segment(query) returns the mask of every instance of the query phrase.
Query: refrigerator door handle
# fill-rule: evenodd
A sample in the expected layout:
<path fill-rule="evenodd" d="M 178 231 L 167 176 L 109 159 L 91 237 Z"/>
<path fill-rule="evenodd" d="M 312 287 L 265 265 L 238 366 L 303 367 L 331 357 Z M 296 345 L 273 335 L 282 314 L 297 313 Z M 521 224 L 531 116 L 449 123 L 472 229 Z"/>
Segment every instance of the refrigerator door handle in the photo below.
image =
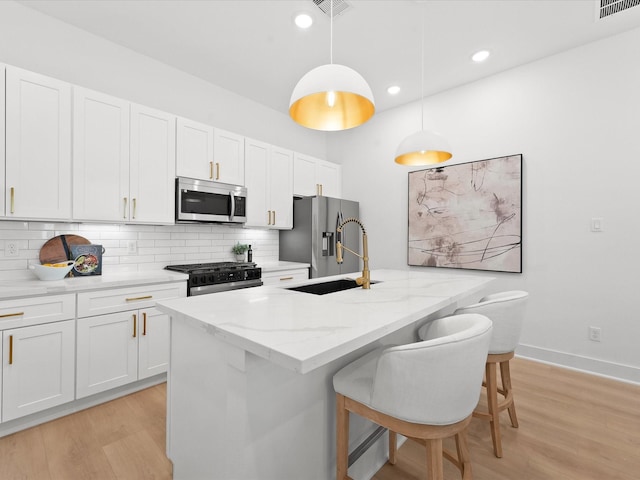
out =
<path fill-rule="evenodd" d="M 343 220 L 343 216 L 341 211 L 338 211 L 336 221 L 336 243 L 340 241 L 343 245 L 344 243 L 343 239 L 344 237 L 344 232 L 337 232 L 339 226 L 342 224 Z"/>

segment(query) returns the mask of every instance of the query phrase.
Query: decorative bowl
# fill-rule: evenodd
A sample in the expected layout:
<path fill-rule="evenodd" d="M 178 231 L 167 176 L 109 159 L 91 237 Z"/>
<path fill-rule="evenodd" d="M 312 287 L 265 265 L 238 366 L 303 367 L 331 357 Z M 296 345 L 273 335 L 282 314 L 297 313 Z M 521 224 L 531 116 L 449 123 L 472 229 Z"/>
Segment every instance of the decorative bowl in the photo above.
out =
<path fill-rule="evenodd" d="M 46 281 L 61 280 L 70 272 L 74 265 L 74 261 L 67 261 L 54 264 L 32 265 L 30 267 L 35 273 L 40 280 Z"/>

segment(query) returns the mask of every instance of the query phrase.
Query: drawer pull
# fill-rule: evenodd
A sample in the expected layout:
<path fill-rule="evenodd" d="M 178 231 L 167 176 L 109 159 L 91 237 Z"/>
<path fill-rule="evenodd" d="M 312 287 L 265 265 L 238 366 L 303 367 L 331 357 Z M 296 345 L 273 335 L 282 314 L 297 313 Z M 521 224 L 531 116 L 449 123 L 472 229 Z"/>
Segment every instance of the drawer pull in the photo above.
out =
<path fill-rule="evenodd" d="M 152 295 L 146 295 L 148 296 L 135 297 L 127 298 L 124 300 L 128 302 L 132 301 L 135 301 L 152 299 L 153 297 Z"/>
<path fill-rule="evenodd" d="M 12 365 L 13 363 L 13 335 L 10 335 L 9 338 L 9 365 Z"/>
<path fill-rule="evenodd" d="M 24 312 L 16 312 L 18 313 L 1 314 L 0 317 L 1 318 L 13 317 L 18 316 L 23 316 L 24 314 Z"/>
<path fill-rule="evenodd" d="M 12 187 L 10 189 L 10 213 L 12 214 L 14 213 L 15 197 L 15 189 L 16 188 Z"/>
<path fill-rule="evenodd" d="M 209 162 L 210 166 L 210 171 L 209 178 L 212 179 L 213 179 L 213 168 L 214 168 L 213 166 L 214 162 Z"/>
<path fill-rule="evenodd" d="M 290 277 L 281 277 L 280 280 L 281 281 L 291 280 L 295 277 L 291 276 L 288 276 Z"/>
<path fill-rule="evenodd" d="M 133 314 L 133 338 L 136 338 L 137 334 L 136 328 L 137 322 L 137 318 L 136 314 Z"/>
<path fill-rule="evenodd" d="M 126 219 L 127 217 L 127 197 L 124 197 L 123 200 L 124 204 L 123 213 L 123 219 Z"/>
<path fill-rule="evenodd" d="M 145 336 L 146 336 L 147 326 L 147 316 L 146 312 L 143 312 L 143 331 L 142 335 Z"/>
<path fill-rule="evenodd" d="M 216 176 L 215 180 L 219 180 L 220 178 L 220 163 L 216 163 Z"/>

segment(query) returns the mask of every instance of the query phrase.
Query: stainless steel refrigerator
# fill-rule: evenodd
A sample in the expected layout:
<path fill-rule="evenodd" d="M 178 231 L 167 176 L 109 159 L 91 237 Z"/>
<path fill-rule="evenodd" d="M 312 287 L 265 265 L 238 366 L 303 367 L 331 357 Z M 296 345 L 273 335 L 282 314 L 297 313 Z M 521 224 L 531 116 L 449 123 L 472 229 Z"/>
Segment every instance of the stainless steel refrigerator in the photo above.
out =
<path fill-rule="evenodd" d="M 360 258 L 345 250 L 343 254 L 344 261 L 341 265 L 336 262 L 336 229 L 341 222 L 351 217 L 358 218 L 359 212 L 359 202 L 321 196 L 294 199 L 293 230 L 281 230 L 279 234 L 279 259 L 283 261 L 291 261 L 311 264 L 310 277 L 314 278 L 362 271 L 362 263 Z M 343 227 L 341 237 L 343 245 L 361 254 L 361 229 L 354 223 L 349 223 Z"/>

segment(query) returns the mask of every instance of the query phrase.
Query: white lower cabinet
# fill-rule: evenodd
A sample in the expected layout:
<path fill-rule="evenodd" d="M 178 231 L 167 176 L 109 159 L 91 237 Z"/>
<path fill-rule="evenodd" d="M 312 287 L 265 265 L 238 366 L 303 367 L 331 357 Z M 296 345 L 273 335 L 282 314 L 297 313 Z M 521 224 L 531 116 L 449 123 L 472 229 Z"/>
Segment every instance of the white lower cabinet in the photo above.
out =
<path fill-rule="evenodd" d="M 3 342 L 2 395 L 2 422 L 8 421 L 74 400 L 74 364 L 75 320 L 56 322 L 2 331 Z"/>
<path fill-rule="evenodd" d="M 168 366 L 169 350 L 169 316 L 154 308 L 156 300 L 182 297 L 186 296 L 186 282 L 103 290 L 78 294 L 77 344 L 76 361 L 76 398 L 81 398 L 134 382 L 166 371 Z"/>
<path fill-rule="evenodd" d="M 169 316 L 154 308 L 121 312 L 78 319 L 77 336 L 77 374 L 76 397 L 81 398 L 161 373 L 167 371 L 169 352 Z"/>
<path fill-rule="evenodd" d="M 263 285 L 273 285 L 275 286 L 280 285 L 284 286 L 288 283 L 292 283 L 309 279 L 309 268 L 301 268 L 299 269 L 295 269 L 267 272 L 263 270 L 261 278 L 263 282 Z"/>

